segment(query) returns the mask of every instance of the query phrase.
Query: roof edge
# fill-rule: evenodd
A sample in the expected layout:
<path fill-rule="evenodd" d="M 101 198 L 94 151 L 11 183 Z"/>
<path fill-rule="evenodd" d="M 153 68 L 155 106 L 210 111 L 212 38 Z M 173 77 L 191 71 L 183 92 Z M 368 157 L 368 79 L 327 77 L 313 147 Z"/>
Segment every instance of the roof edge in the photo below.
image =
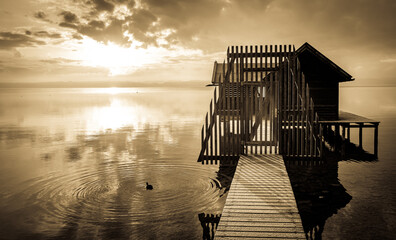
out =
<path fill-rule="evenodd" d="M 346 79 L 340 82 L 343 82 L 356 80 L 353 77 L 340 67 L 324 55 L 307 42 L 305 42 L 301 47 L 296 50 L 296 54 L 297 56 L 303 52 L 305 51 L 309 51 L 324 62 L 329 64 L 332 68 L 341 74 L 341 75 Z"/>

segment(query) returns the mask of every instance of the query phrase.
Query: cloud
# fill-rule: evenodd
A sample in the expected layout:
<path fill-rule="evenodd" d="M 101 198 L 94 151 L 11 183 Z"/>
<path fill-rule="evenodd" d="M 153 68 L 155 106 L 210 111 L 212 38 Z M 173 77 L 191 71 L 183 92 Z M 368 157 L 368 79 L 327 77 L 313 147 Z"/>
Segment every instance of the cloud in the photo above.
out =
<path fill-rule="evenodd" d="M 50 59 L 46 59 L 40 60 L 40 62 L 52 64 L 60 64 L 77 63 L 81 61 L 77 60 L 64 58 L 52 58 Z"/>
<path fill-rule="evenodd" d="M 103 22 L 97 21 L 91 21 L 89 24 L 77 26 L 77 30 L 79 34 L 87 36 L 100 42 L 107 43 L 110 41 L 117 44 L 122 45 L 126 45 L 130 44 L 129 39 L 123 34 L 125 30 L 123 26 L 125 21 L 117 19 L 111 19 L 107 27 Z"/>
<path fill-rule="evenodd" d="M 58 33 L 49 33 L 46 31 L 37 31 L 39 32 L 35 32 L 34 35 L 38 37 L 45 38 L 62 38 L 62 35 Z"/>
<path fill-rule="evenodd" d="M 71 23 L 76 23 L 78 22 L 78 18 L 77 15 L 69 11 L 64 11 L 59 14 L 62 16 L 63 16 L 64 22 Z"/>
<path fill-rule="evenodd" d="M 80 34 L 76 33 L 75 32 L 72 36 L 72 38 L 78 40 L 82 40 L 83 38 Z"/>
<path fill-rule="evenodd" d="M 396 59 L 394 58 L 388 58 L 386 59 L 381 59 L 380 62 L 383 63 L 396 63 Z"/>
<path fill-rule="evenodd" d="M 59 25 L 59 26 L 67 28 L 76 29 L 78 28 L 78 25 L 71 23 L 65 22 L 61 22 Z"/>
<path fill-rule="evenodd" d="M 34 13 L 34 17 L 38 19 L 44 19 L 42 20 L 46 19 L 47 16 L 46 15 L 43 11 L 39 11 Z"/>
<path fill-rule="evenodd" d="M 114 6 L 113 4 L 108 2 L 104 0 L 94 0 L 92 1 L 95 7 L 95 10 L 99 12 L 103 11 L 112 12 L 114 10 Z"/>
<path fill-rule="evenodd" d="M 12 49 L 18 47 L 26 47 L 38 45 L 44 45 L 45 43 L 44 41 L 38 40 L 26 35 L 27 34 L 23 34 L 8 32 L 0 32 L 0 49 Z"/>
<path fill-rule="evenodd" d="M 105 25 L 106 24 L 102 21 L 93 20 L 91 21 L 90 21 L 88 25 L 92 27 L 100 29 L 104 29 Z"/>

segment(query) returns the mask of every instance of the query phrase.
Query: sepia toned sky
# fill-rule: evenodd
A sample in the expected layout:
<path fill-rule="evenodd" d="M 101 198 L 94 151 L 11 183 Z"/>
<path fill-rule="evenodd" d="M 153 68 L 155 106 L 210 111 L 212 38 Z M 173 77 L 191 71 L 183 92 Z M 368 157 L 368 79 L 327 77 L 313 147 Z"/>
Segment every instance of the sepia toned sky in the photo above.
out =
<path fill-rule="evenodd" d="M 0 0 L 0 83 L 11 82 L 73 82 L 124 81 L 142 83 L 193 81 L 210 82 L 213 60 L 223 60 L 227 46 L 233 45 L 295 44 L 296 49 L 305 42 L 308 42 L 357 79 L 354 84 L 367 85 L 396 85 L 396 1 L 392 0 L 330 0 L 250 0 L 244 1 L 228 0 L 38 0 Z"/>

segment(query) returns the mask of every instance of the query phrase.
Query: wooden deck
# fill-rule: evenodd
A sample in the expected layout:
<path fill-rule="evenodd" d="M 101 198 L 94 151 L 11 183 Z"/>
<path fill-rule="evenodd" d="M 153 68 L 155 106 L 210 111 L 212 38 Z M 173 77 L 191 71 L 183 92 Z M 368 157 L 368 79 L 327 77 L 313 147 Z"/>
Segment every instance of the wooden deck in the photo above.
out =
<path fill-rule="evenodd" d="M 215 235 L 215 239 L 234 239 L 238 238 L 249 239 L 255 239 L 259 238 L 268 239 L 306 239 L 287 172 L 284 163 L 282 155 L 259 155 L 241 156 L 232 182 L 218 227 Z"/>
<path fill-rule="evenodd" d="M 375 124 L 380 122 L 375 120 L 374 120 L 361 116 L 351 113 L 347 112 L 339 111 L 339 118 L 336 120 L 328 120 L 318 121 L 321 123 L 330 123 L 334 124 L 339 123 L 337 124 L 352 123 L 358 123 L 356 124 L 363 123 L 368 123 Z"/>
<path fill-rule="evenodd" d="M 378 131 L 379 121 L 374 120 L 361 116 L 347 112 L 339 111 L 339 119 L 333 120 L 319 121 L 323 127 L 325 132 L 329 130 L 334 128 L 335 134 L 337 136 L 341 136 L 343 144 L 346 140 L 350 141 L 350 128 L 358 128 L 359 132 L 358 139 L 360 148 L 363 148 L 363 128 L 370 128 L 374 129 L 374 143 L 373 141 L 374 149 L 374 155 L 378 157 Z M 343 147 L 339 147 L 342 149 L 340 151 L 342 155 L 345 155 Z M 336 142 L 334 144 L 336 147 L 340 144 Z M 342 129 L 342 134 L 340 134 L 340 126 Z M 337 138 L 334 139 L 337 140 Z"/>

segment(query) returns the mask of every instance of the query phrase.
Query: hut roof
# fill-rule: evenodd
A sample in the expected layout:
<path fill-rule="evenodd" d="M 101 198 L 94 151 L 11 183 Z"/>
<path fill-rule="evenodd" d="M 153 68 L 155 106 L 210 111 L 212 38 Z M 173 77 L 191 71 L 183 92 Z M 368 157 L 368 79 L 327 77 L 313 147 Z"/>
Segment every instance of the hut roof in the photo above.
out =
<path fill-rule="evenodd" d="M 354 80 L 350 74 L 349 74 L 329 59 L 313 47 L 308 43 L 306 42 L 298 49 L 297 49 L 296 53 L 304 69 L 304 65 L 309 68 L 313 68 L 318 63 L 314 64 L 319 60 L 321 66 L 319 67 L 323 68 L 326 68 L 333 75 L 337 76 L 335 79 L 340 82 L 352 81 Z"/>

